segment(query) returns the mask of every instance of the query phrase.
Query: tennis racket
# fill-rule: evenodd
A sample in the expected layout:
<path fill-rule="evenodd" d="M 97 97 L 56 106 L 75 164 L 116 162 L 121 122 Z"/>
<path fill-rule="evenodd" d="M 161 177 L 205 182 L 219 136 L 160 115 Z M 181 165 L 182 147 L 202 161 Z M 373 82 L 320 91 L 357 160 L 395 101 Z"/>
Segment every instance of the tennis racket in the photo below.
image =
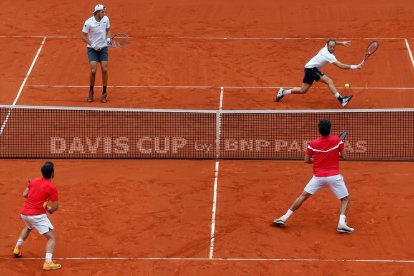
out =
<path fill-rule="evenodd" d="M 109 43 L 108 42 L 108 46 L 115 48 L 119 48 L 124 47 L 129 44 L 130 38 L 127 34 L 123 33 L 118 33 L 111 37 L 111 39 Z"/>
<path fill-rule="evenodd" d="M 364 64 L 367 58 L 371 56 L 374 52 L 375 53 L 379 46 L 379 41 L 375 40 L 368 45 L 365 55 L 361 63 L 362 64 Z"/>
<path fill-rule="evenodd" d="M 348 131 L 346 130 L 345 130 L 341 132 L 340 133 L 338 136 L 342 141 L 344 141 L 348 135 Z"/>

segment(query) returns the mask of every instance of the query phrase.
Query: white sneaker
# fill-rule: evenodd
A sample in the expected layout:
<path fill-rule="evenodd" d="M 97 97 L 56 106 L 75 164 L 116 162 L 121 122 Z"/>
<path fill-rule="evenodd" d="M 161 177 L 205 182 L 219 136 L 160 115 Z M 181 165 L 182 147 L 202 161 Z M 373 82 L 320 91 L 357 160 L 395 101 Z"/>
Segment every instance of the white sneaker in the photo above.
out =
<path fill-rule="evenodd" d="M 355 229 L 348 226 L 345 224 L 341 225 L 343 224 L 338 224 L 337 231 L 341 233 L 352 233 L 354 230 Z"/>
<path fill-rule="evenodd" d="M 286 220 L 282 218 L 284 217 L 283 216 L 279 218 L 274 220 L 273 223 L 273 225 L 278 227 L 283 226 L 286 224 Z"/>
<path fill-rule="evenodd" d="M 284 96 L 283 91 L 284 93 L 284 89 L 282 88 L 281 87 L 276 95 L 275 100 L 276 102 L 280 102 L 281 100 Z"/>
<path fill-rule="evenodd" d="M 341 103 L 344 108 L 348 103 L 349 103 L 353 96 L 351 93 L 350 95 L 346 96 L 343 97 L 342 103 Z"/>

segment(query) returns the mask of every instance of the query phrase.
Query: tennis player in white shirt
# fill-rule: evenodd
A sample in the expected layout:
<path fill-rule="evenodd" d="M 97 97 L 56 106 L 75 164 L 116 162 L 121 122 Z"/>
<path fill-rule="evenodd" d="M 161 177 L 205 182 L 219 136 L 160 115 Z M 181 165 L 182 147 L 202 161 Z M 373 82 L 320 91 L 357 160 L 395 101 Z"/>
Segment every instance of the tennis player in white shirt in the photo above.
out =
<path fill-rule="evenodd" d="M 87 53 L 90 66 L 90 90 L 87 99 L 88 102 L 93 102 L 94 98 L 94 85 L 97 66 L 98 61 L 101 65 L 102 75 L 103 91 L 100 100 L 105 104 L 108 100 L 107 88 L 108 76 L 108 43 L 110 43 L 110 23 L 109 18 L 105 15 L 106 9 L 104 5 L 99 4 L 94 7 L 93 16 L 87 19 L 84 24 L 82 31 L 82 39 L 87 45 Z"/>
<path fill-rule="evenodd" d="M 305 75 L 301 87 L 295 87 L 291 89 L 286 89 L 280 88 L 278 92 L 275 97 L 275 102 L 280 102 L 284 96 L 291 94 L 305 94 L 309 89 L 312 85 L 314 81 L 321 81 L 328 85 L 328 87 L 332 94 L 336 97 L 343 107 L 347 105 L 353 96 L 352 94 L 347 96 L 341 96 L 334 84 L 332 79 L 327 76 L 318 69 L 322 67 L 327 63 L 330 63 L 335 65 L 342 69 L 362 69 L 362 64 L 355 65 L 351 65 L 345 64 L 337 60 L 334 54 L 336 45 L 350 46 L 350 41 L 337 41 L 333 39 L 329 39 L 324 47 L 306 64 L 304 69 Z"/>

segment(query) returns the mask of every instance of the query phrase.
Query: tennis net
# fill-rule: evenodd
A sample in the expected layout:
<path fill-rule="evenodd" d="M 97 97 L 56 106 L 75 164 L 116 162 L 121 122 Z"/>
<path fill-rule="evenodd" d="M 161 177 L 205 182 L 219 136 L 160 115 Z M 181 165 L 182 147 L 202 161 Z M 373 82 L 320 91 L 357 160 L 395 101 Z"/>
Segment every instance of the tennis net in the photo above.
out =
<path fill-rule="evenodd" d="M 342 110 L 295 110 L 275 111 L 243 110 L 227 111 L 205 110 L 160 110 L 100 108 L 12 106 L 2 106 L 0 108 L 0 119 L 2 123 L 0 131 L 0 158 L 135 158 L 202 159 L 283 159 L 298 160 L 303 158 L 308 142 L 319 136 L 317 125 L 320 119 L 326 118 L 332 121 L 331 134 L 338 134 L 343 130 L 350 132 L 345 142 L 348 160 L 414 161 L 414 109 Z"/>

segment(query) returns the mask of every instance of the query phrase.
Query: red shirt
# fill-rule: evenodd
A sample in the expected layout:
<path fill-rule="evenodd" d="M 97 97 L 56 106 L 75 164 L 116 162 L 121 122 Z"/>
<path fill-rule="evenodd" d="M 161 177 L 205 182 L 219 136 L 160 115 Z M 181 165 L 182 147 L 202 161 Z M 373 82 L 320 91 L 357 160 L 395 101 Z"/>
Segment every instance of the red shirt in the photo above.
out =
<path fill-rule="evenodd" d="M 28 186 L 29 192 L 27 197 L 23 208 L 20 214 L 27 215 L 35 215 L 46 214 L 46 210 L 43 206 L 44 202 L 48 200 L 54 201 L 58 201 L 58 194 L 56 186 L 49 180 L 41 177 L 31 181 Z"/>
<path fill-rule="evenodd" d="M 344 144 L 340 138 L 336 136 L 322 136 L 310 142 L 307 148 L 306 155 L 314 157 L 313 168 L 313 174 L 318 177 L 323 177 L 335 175 L 339 175 L 339 152 L 344 150 Z"/>

